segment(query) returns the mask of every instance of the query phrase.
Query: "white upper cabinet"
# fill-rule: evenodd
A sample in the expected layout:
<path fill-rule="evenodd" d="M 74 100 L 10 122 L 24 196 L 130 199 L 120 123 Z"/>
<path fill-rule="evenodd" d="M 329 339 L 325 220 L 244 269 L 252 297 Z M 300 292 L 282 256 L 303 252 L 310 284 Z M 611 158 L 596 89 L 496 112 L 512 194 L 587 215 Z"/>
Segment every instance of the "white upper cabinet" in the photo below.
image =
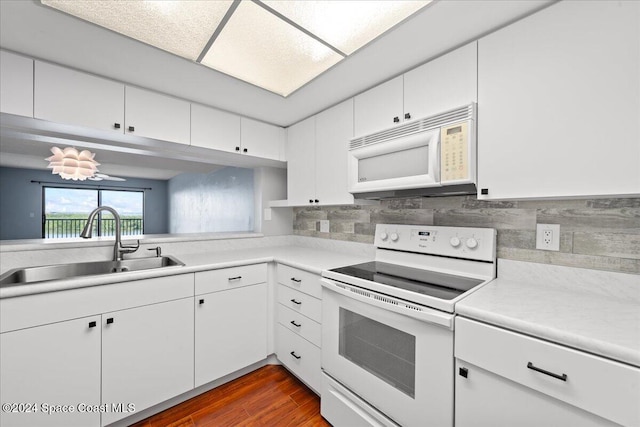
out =
<path fill-rule="evenodd" d="M 315 150 L 316 142 L 315 138 L 316 118 L 314 116 L 295 124 L 288 128 L 287 133 L 287 200 L 290 205 L 302 205 L 311 204 L 315 198 L 316 188 L 316 157 Z"/>
<path fill-rule="evenodd" d="M 438 58 L 404 74 L 404 108 L 405 120 L 424 118 L 466 105 L 477 101 L 477 42 L 473 42 Z"/>
<path fill-rule="evenodd" d="M 355 136 L 362 136 L 392 127 L 409 121 L 426 117 L 469 104 L 477 101 L 477 42 L 473 42 L 438 58 L 369 90 L 355 97 Z"/>
<path fill-rule="evenodd" d="M 197 104 L 191 104 L 191 145 L 194 146 L 219 150 L 230 152 L 240 152 L 240 117 L 230 113 Z"/>
<path fill-rule="evenodd" d="M 348 178 L 347 155 L 349 142 L 353 135 L 353 98 L 335 106 L 316 115 L 316 146 L 315 150 L 316 164 L 315 168 L 316 184 L 316 198 L 320 204 L 327 205 L 352 204 L 354 200 L 352 195 L 348 191 Z"/>
<path fill-rule="evenodd" d="M 479 40 L 478 173 L 479 198 L 503 199 L 638 194 L 640 189 L 640 3 L 600 1 L 581 2 L 565 1 L 556 4 Z"/>
<path fill-rule="evenodd" d="M 149 138 L 190 145 L 190 103 L 186 101 L 157 93 L 126 85 L 125 108 L 125 133 Z"/>
<path fill-rule="evenodd" d="M 390 127 L 403 121 L 403 76 L 399 76 L 358 95 L 354 98 L 355 108 L 355 136 L 360 136 L 369 134 Z"/>
<path fill-rule="evenodd" d="M 242 153 L 257 157 L 284 161 L 285 132 L 284 128 L 250 119 L 243 117 L 241 119 L 241 147 Z"/>
<path fill-rule="evenodd" d="M 287 138 L 288 182 L 288 201 L 290 205 L 325 205 L 352 204 L 354 200 L 352 195 L 347 190 L 347 148 L 350 140 L 353 136 L 353 98 L 335 106 L 288 128 Z"/>
<path fill-rule="evenodd" d="M 33 117 L 33 60 L 19 55 L 4 51 L 0 51 L 0 112 L 30 117 Z"/>
<path fill-rule="evenodd" d="M 34 117 L 58 123 L 69 124 L 116 132 L 122 134 L 124 126 L 124 85 L 120 83 L 85 73 L 35 60 L 35 80 Z"/>

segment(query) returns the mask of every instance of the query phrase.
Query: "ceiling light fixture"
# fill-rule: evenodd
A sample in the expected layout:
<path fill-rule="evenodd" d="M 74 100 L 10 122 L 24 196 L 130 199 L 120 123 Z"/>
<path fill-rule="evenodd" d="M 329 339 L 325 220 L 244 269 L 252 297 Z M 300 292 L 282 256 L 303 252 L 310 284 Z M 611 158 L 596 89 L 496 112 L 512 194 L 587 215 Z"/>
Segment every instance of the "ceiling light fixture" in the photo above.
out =
<path fill-rule="evenodd" d="M 52 147 L 50 151 L 54 154 L 44 160 L 50 161 L 47 167 L 52 169 L 52 174 L 59 174 L 61 178 L 66 180 L 83 181 L 94 176 L 98 171 L 97 166 L 100 164 L 94 160 L 95 154 L 87 150 L 79 151 L 75 148 L 71 147 L 67 147 L 62 150 L 57 147 Z"/>
<path fill-rule="evenodd" d="M 41 0 L 42 4 L 85 20 L 193 61 L 285 97 L 289 95 L 429 4 L 433 0 L 303 0 L 211 0 L 205 1 L 129 0 Z"/>

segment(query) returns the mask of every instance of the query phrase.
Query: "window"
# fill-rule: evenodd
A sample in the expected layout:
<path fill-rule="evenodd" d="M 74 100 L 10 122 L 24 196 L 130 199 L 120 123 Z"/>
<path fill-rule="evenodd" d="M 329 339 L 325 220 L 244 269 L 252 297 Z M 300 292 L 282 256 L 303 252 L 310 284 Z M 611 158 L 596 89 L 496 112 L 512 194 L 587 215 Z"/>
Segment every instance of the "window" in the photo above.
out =
<path fill-rule="evenodd" d="M 57 238 L 78 237 L 85 225 L 90 212 L 99 206 L 109 206 L 113 208 L 119 213 L 121 220 L 122 235 L 140 235 L 144 233 L 144 192 L 133 190 L 114 190 L 75 188 L 43 187 L 43 209 L 42 238 Z M 93 226 L 93 236 L 113 236 L 115 232 L 115 221 L 112 214 L 108 212 L 100 212 L 98 217 Z"/>

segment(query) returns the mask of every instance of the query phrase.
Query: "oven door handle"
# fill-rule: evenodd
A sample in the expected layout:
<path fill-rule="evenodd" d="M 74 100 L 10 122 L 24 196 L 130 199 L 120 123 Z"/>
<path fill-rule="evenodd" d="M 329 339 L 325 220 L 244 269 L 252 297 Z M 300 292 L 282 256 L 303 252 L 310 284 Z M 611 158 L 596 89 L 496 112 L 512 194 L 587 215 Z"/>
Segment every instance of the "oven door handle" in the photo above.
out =
<path fill-rule="evenodd" d="M 382 294 L 331 280 L 323 277 L 321 281 L 323 287 L 331 291 L 353 300 L 386 310 L 391 311 L 419 320 L 445 327 L 453 331 L 453 314 L 443 312 Z"/>

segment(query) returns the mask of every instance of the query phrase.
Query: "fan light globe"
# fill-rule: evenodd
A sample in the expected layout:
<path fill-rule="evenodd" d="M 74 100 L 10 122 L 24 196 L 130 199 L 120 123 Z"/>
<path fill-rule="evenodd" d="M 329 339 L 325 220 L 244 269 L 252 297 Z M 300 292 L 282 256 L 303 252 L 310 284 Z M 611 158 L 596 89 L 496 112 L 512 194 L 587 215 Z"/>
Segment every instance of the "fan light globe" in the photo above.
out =
<path fill-rule="evenodd" d="M 87 150 L 79 151 L 75 148 L 71 147 L 67 147 L 62 150 L 57 147 L 52 147 L 50 151 L 54 154 L 44 160 L 50 161 L 47 167 L 52 169 L 52 174 L 59 174 L 61 178 L 66 180 L 83 181 L 95 175 L 98 171 L 97 166 L 100 164 L 94 160 L 95 154 Z"/>

